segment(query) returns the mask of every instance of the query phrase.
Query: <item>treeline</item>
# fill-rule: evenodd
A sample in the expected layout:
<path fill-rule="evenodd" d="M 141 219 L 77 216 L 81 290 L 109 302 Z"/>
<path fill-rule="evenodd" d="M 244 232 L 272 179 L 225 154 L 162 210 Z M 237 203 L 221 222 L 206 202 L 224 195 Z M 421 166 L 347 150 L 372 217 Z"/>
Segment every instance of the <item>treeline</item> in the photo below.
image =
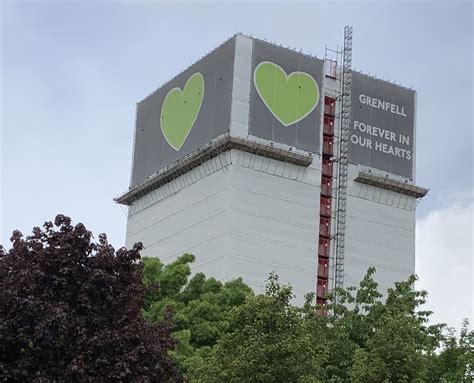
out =
<path fill-rule="evenodd" d="M 188 254 L 165 266 L 157 258 L 145 258 L 145 283 L 163 286 L 159 294 L 146 296 L 145 316 L 153 322 L 158 322 L 164 317 L 167 307 L 171 307 L 175 313 L 173 321 L 173 336 L 180 341 L 177 349 L 171 353 L 180 370 L 189 380 L 197 382 L 441 382 L 470 382 L 473 376 L 474 358 L 474 333 L 469 331 L 469 323 L 465 321 L 458 339 L 442 325 L 428 325 L 430 312 L 421 310 L 428 293 L 413 289 L 415 276 L 397 284 L 389 291 L 384 303 L 373 277 L 375 271 L 372 267 L 357 288 L 339 289 L 337 303 L 331 295 L 324 312 L 314 304 L 314 294 L 307 294 L 306 304 L 302 307 L 292 305 L 292 287 L 279 285 L 277 275 L 270 275 L 265 294 L 257 295 L 239 279 L 224 284 L 199 273 L 190 278 L 190 264 L 195 258 Z"/>
<path fill-rule="evenodd" d="M 194 255 L 186 254 L 166 266 L 156 258 L 140 259 L 141 243 L 129 250 L 112 248 L 103 234 L 94 243 L 92 234 L 81 224 L 73 226 L 69 217 L 58 215 L 53 223 L 49 222 L 25 238 L 19 231 L 13 232 L 11 249 L 0 249 L 0 382 L 67 382 L 71 381 L 106 382 L 373 382 L 471 382 L 474 375 L 474 336 L 466 319 L 458 336 L 444 325 L 429 325 L 428 320 L 431 313 L 423 310 L 427 292 L 413 290 L 415 276 L 396 284 L 387 294 L 384 301 L 373 278 L 375 270 L 370 268 L 357 288 L 337 290 L 337 300 L 331 295 L 324 309 L 316 306 L 314 294 L 308 294 L 302 307 L 292 305 L 292 287 L 280 285 L 277 275 L 269 275 L 265 294 L 256 295 L 241 279 L 223 283 L 200 273 L 190 276 Z"/>

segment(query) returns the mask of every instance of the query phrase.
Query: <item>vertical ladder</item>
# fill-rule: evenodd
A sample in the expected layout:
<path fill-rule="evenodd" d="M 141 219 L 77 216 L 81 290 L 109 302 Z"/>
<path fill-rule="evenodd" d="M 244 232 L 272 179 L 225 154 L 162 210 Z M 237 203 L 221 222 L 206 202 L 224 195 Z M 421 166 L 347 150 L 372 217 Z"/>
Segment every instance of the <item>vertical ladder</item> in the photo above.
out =
<path fill-rule="evenodd" d="M 352 26 L 347 25 L 344 30 L 344 44 L 343 57 L 342 80 L 342 97 L 340 135 L 339 142 L 338 175 L 337 184 L 338 189 L 337 196 L 337 202 L 336 223 L 337 227 L 336 240 L 335 271 L 335 288 L 342 288 L 344 284 L 344 265 L 345 243 L 346 217 L 347 184 L 348 178 L 349 135 L 350 127 L 350 117 L 352 90 L 352 73 L 351 69 L 352 63 Z"/>

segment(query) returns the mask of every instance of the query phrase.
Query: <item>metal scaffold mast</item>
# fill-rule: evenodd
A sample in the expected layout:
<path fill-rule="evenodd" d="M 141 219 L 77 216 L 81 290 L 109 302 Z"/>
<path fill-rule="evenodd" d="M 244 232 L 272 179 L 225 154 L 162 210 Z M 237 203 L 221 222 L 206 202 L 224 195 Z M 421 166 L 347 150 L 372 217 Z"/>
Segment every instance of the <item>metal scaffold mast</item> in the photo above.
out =
<path fill-rule="evenodd" d="M 338 188 L 338 205 L 336 221 L 337 225 L 336 253 L 335 262 L 335 288 L 342 288 L 344 281 L 344 264 L 345 242 L 346 218 L 346 206 L 347 192 L 348 170 L 349 142 L 350 120 L 352 89 L 352 37 L 353 31 L 352 26 L 347 25 L 344 30 L 344 44 L 343 57 L 342 80 L 342 94 L 341 117 L 338 168 L 338 178 L 337 182 Z"/>

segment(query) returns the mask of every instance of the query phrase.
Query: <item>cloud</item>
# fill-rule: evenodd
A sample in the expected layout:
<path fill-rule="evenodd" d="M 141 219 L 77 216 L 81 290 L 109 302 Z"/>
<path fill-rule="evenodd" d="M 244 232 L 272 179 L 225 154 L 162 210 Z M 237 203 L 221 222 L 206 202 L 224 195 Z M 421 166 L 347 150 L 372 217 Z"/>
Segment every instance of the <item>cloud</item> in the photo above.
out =
<path fill-rule="evenodd" d="M 473 226 L 474 208 L 473 195 L 471 191 L 469 201 L 465 198 L 466 194 L 458 194 L 445 201 L 453 201 L 440 208 L 432 210 L 428 215 L 417 221 L 416 238 L 416 271 L 419 278 L 415 288 L 427 290 L 429 294 L 426 309 L 433 310 L 432 323 L 446 323 L 451 327 L 460 328 L 461 320 L 467 317 L 473 325 L 473 301 L 474 297 L 473 284 L 473 234 Z"/>

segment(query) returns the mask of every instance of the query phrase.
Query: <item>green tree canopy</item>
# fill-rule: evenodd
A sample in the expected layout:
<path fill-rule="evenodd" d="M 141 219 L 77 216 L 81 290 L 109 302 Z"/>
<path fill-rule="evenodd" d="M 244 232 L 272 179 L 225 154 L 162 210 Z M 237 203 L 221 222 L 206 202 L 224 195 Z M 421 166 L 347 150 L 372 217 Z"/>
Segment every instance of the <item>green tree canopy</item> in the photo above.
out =
<path fill-rule="evenodd" d="M 472 334 L 465 325 L 459 341 L 446 336 L 443 331 L 444 325 L 428 325 L 429 312 L 421 310 L 426 298 L 426 292 L 413 290 L 414 276 L 388 290 L 384 301 L 373 276 L 376 270 L 370 269 L 357 288 L 339 289 L 329 296 L 328 303 L 323 309 L 314 304 L 314 294 L 309 294 L 303 308 L 291 304 L 292 293 L 290 286 L 280 286 L 276 275 L 269 278 L 266 295 L 248 296 L 243 303 L 231 310 L 228 330 L 211 349 L 204 353 L 198 353 L 189 366 L 188 376 L 198 382 L 449 382 L 470 382 L 472 377 Z"/>
<path fill-rule="evenodd" d="M 145 315 L 151 322 L 159 322 L 163 319 L 167 309 L 171 307 L 174 311 L 173 322 L 173 336 L 179 340 L 178 350 L 172 354 L 181 369 L 185 372 L 193 365 L 200 354 L 209 352 L 215 345 L 227 332 L 231 331 L 230 316 L 233 309 L 243 304 L 248 296 L 253 296 L 252 290 L 243 282 L 241 278 L 224 283 L 212 278 L 207 278 L 201 273 L 197 273 L 191 278 L 190 263 L 194 261 L 194 256 L 190 254 L 185 254 L 168 265 L 163 265 L 158 258 L 143 258 L 145 266 L 144 279 L 146 286 L 159 285 L 158 294 L 152 293 L 147 296 L 146 303 Z"/>

